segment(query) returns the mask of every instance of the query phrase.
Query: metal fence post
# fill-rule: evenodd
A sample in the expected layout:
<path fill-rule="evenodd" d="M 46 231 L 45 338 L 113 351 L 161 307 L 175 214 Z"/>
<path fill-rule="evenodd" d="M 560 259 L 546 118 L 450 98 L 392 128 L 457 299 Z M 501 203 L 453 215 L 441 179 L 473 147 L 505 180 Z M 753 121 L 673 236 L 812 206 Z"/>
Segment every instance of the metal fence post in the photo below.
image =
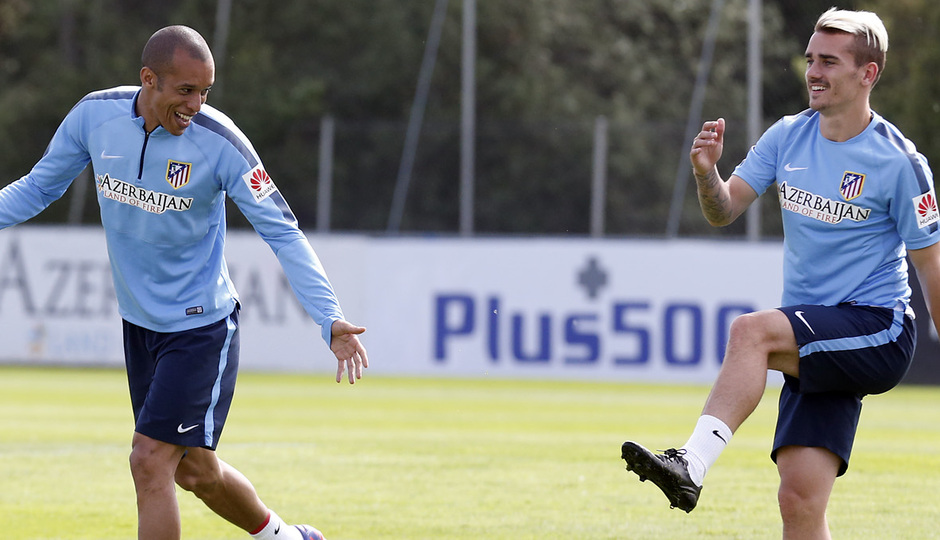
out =
<path fill-rule="evenodd" d="M 317 202 L 317 231 L 325 233 L 330 231 L 332 185 L 333 153 L 335 125 L 334 119 L 330 116 L 326 116 L 321 119 L 320 133 Z"/>
<path fill-rule="evenodd" d="M 472 236 L 474 229 L 474 207 L 475 115 L 475 75 L 476 53 L 476 0 L 463 0 L 462 56 L 461 97 L 461 140 L 460 163 L 460 233 L 464 236 Z"/>
<path fill-rule="evenodd" d="M 608 119 L 602 115 L 595 118 L 594 127 L 592 171 L 591 212 L 590 232 L 593 237 L 602 237 L 604 232 L 606 200 L 607 164 L 608 142 Z"/>

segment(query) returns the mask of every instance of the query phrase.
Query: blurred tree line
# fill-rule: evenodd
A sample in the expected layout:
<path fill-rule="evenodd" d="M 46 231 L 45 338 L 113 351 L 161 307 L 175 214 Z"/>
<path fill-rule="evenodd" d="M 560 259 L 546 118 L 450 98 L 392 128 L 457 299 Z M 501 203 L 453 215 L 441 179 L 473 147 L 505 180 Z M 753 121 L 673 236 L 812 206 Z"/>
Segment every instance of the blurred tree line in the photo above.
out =
<path fill-rule="evenodd" d="M 687 158 L 689 141 L 682 140 L 711 3 L 703 0 L 540 0 L 536 2 L 477 2 L 477 106 L 475 230 L 482 234 L 587 234 L 589 226 L 592 141 L 595 117 L 609 119 L 608 180 L 605 230 L 609 235 L 663 235 L 678 162 Z M 434 2 L 430 0 L 319 0 L 315 2 L 274 2 L 270 0 L 233 0 L 227 48 L 215 51 L 219 68 L 210 103 L 228 113 L 248 135 L 305 228 L 314 228 L 320 119 L 328 115 L 335 119 L 332 214 L 333 230 L 384 232 Z M 87 92 L 116 85 L 139 84 L 140 50 L 153 31 L 170 23 L 194 26 L 214 46 L 217 0 L 163 0 L 159 3 L 112 0 L 0 0 L 0 170 L 7 183 L 26 173 L 41 154 L 62 116 Z M 450 234 L 458 231 L 461 1 L 449 3 L 403 222 L 403 232 Z M 940 4 L 926 0 L 843 1 L 839 7 L 876 10 L 886 22 L 891 38 L 887 70 L 873 97 L 874 107 L 900 127 L 935 164 L 940 100 L 934 68 L 940 61 L 934 30 L 940 22 Z M 763 93 L 765 125 L 806 108 L 802 55 L 816 19 L 832 0 L 763 0 Z M 746 153 L 747 0 L 726 0 L 703 110 L 705 118 L 724 116 L 730 124 L 722 171 L 727 173 Z M 698 212 L 690 177 L 679 234 L 698 236 L 742 235 L 744 222 L 717 231 L 708 227 Z M 78 180 L 64 198 L 36 219 L 47 222 L 65 222 L 72 192 L 93 187 Z M 780 234 L 775 197 L 764 195 L 764 235 Z M 97 205 L 90 193 L 83 205 L 84 223 L 97 222 Z M 229 215 L 234 226 L 246 223 L 236 210 Z"/>

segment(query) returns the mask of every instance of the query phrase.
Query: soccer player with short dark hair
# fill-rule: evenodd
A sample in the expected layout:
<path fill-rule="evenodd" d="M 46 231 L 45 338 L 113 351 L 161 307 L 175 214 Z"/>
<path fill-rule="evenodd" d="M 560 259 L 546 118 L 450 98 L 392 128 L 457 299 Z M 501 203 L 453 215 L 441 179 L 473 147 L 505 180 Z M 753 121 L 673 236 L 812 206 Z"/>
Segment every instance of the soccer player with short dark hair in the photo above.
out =
<path fill-rule="evenodd" d="M 137 494 L 138 536 L 147 539 L 179 539 L 182 528 L 174 484 L 192 492 L 217 514 L 261 540 L 323 540 L 319 531 L 307 525 L 289 526 L 263 504 L 251 483 L 240 472 L 218 458 L 215 451 L 233 396 L 239 356 L 238 298 L 223 256 L 225 240 L 225 196 L 231 198 L 276 255 L 299 301 L 317 324 L 337 360 L 337 383 L 346 371 L 352 384 L 368 365 L 367 352 L 357 337 L 366 329 L 347 322 L 325 272 L 281 193 L 268 175 L 250 142 L 228 117 L 205 103 L 215 75 L 213 57 L 202 35 L 186 26 L 169 26 L 154 33 L 143 50 L 139 87 L 120 87 L 91 93 L 72 108 L 57 130 L 43 157 L 27 175 L 0 190 L 0 228 L 28 220 L 61 196 L 90 161 L 93 167 L 102 224 L 105 232 L 119 310 L 123 319 L 126 366 L 135 421 L 130 464 Z"/>

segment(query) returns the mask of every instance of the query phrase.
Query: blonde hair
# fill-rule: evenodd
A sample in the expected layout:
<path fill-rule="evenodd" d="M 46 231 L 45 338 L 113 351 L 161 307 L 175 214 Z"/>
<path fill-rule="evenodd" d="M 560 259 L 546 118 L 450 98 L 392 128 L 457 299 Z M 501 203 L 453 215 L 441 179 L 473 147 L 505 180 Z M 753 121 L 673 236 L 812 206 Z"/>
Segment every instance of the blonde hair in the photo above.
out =
<path fill-rule="evenodd" d="M 888 33 L 881 19 L 874 12 L 840 10 L 834 7 L 821 15 L 817 21 L 814 30 L 818 32 L 841 32 L 856 36 L 853 53 L 857 67 L 873 61 L 877 66 L 878 71 L 875 83 L 879 79 L 884 68 L 888 46 Z"/>

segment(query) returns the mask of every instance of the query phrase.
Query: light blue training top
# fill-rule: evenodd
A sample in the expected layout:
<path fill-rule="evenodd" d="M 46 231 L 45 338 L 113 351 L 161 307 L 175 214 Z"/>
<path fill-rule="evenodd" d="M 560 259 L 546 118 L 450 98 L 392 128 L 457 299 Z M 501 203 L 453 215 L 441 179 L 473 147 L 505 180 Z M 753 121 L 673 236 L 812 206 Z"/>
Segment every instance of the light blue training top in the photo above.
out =
<path fill-rule="evenodd" d="M 896 308 L 899 304 L 906 308 L 910 299 L 905 248 L 920 249 L 940 241 L 940 221 L 931 172 L 926 160 L 897 128 L 875 113 L 865 131 L 846 142 L 833 142 L 820 135 L 820 113 L 809 110 L 782 118 L 765 132 L 733 174 L 743 178 L 759 195 L 776 181 L 778 187 L 784 231 L 783 305 L 811 304 L 834 305 L 845 302 Z"/>
<path fill-rule="evenodd" d="M 119 87 L 89 94 L 73 107 L 57 130 L 43 157 L 28 174 L 0 190 L 0 229 L 28 220 L 61 196 L 91 160 L 120 315 L 130 323 L 159 332 L 172 332 L 201 327 L 221 320 L 233 312 L 238 295 L 229 275 L 223 253 L 225 234 L 225 195 L 231 198 L 276 255 L 299 301 L 322 330 L 323 339 L 330 344 L 332 322 L 344 316 L 325 272 L 287 204 L 266 172 L 250 142 L 226 115 L 205 104 L 182 135 L 176 137 L 160 126 L 149 134 L 144 131 L 144 119 L 134 111 L 140 87 Z"/>

